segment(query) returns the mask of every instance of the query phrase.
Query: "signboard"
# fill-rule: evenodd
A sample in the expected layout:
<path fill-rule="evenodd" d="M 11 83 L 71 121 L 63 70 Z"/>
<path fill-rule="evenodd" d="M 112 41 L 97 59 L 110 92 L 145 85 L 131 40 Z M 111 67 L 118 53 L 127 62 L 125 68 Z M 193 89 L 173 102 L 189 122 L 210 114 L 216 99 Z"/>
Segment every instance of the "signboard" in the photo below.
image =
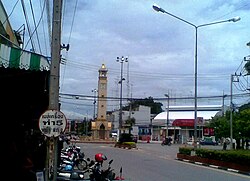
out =
<path fill-rule="evenodd" d="M 55 137 L 59 136 L 62 132 L 64 132 L 67 125 L 67 121 L 65 115 L 61 112 L 57 110 L 47 110 L 40 116 L 39 123 L 39 128 L 44 135 L 50 137 Z"/>
<path fill-rule="evenodd" d="M 214 130 L 214 128 L 212 128 L 204 127 L 203 130 L 203 135 L 206 136 L 214 136 L 215 135 Z"/>
<path fill-rule="evenodd" d="M 175 119 L 172 125 L 174 126 L 187 127 L 194 127 L 194 119 Z"/>

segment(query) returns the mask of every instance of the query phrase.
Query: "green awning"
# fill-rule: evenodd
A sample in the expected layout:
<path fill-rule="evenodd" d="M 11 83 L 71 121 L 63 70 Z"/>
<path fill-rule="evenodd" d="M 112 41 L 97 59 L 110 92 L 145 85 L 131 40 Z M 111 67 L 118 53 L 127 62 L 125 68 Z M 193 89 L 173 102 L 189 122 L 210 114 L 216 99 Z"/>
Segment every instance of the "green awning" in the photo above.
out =
<path fill-rule="evenodd" d="M 0 44 L 0 67 L 9 68 L 24 69 L 26 70 L 45 71 L 43 70 L 48 71 L 50 68 L 49 60 L 45 57 L 41 55 L 31 52 L 16 48 L 7 46 L 8 45 Z"/>

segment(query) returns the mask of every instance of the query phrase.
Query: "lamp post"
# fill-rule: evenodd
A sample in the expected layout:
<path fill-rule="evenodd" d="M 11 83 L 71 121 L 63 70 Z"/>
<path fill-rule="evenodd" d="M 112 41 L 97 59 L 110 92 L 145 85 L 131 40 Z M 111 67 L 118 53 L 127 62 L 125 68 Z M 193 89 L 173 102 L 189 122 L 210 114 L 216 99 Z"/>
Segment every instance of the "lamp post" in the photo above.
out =
<path fill-rule="evenodd" d="M 165 138 L 168 137 L 168 132 L 169 118 L 169 95 L 167 94 L 164 95 L 167 97 L 167 113 L 166 126 L 166 134 Z"/>
<path fill-rule="evenodd" d="M 94 94 L 94 99 L 93 103 L 94 107 L 92 108 L 94 108 L 93 113 L 93 120 L 95 120 L 95 111 L 96 105 L 95 107 L 96 101 L 96 97 L 97 89 L 93 89 L 92 91 Z"/>
<path fill-rule="evenodd" d="M 162 8 L 156 4 L 155 4 L 152 6 L 155 11 L 163 13 L 171 16 L 195 28 L 195 48 L 194 65 L 194 74 L 195 78 L 194 83 L 195 81 L 194 88 L 194 126 L 194 147 L 197 148 L 197 110 L 197 72 L 197 66 L 198 56 L 197 58 L 198 50 L 198 35 L 197 37 L 198 32 L 198 28 L 206 26 L 208 26 L 221 23 L 230 22 L 236 22 L 240 20 L 240 17 L 235 17 L 227 20 L 217 21 L 215 22 L 198 25 L 196 25 L 177 16 L 170 13 L 166 11 Z"/>
<path fill-rule="evenodd" d="M 117 57 L 116 61 L 120 63 L 121 65 L 120 77 L 120 81 L 118 82 L 120 85 L 120 97 L 119 102 L 120 100 L 119 116 L 119 138 L 121 134 L 122 122 L 122 82 L 126 79 L 124 78 L 123 77 L 123 64 L 124 62 L 128 62 L 128 58 L 126 58 L 123 56 L 121 57 Z"/>

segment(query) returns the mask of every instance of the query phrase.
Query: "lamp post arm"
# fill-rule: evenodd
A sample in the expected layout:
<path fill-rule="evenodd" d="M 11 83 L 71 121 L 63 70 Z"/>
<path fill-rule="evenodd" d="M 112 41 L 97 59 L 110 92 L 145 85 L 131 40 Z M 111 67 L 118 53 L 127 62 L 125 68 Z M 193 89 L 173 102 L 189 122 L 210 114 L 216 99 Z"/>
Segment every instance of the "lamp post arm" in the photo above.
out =
<path fill-rule="evenodd" d="M 155 4 L 152 6 L 155 11 L 167 14 L 175 18 L 188 24 L 194 27 L 196 27 L 196 25 L 192 24 L 194 23 L 188 22 L 188 21 L 177 16 L 166 11 L 162 8 L 156 4 Z"/>
<path fill-rule="evenodd" d="M 233 21 L 230 19 L 228 20 L 224 20 L 210 23 L 202 24 L 197 26 L 197 28 L 201 27 L 208 26 L 221 23 L 229 22 Z"/>
<path fill-rule="evenodd" d="M 190 22 L 189 22 L 186 20 L 174 15 L 164 10 L 162 12 L 171 16 L 175 18 L 188 24 L 196 28 L 197 26 Z"/>

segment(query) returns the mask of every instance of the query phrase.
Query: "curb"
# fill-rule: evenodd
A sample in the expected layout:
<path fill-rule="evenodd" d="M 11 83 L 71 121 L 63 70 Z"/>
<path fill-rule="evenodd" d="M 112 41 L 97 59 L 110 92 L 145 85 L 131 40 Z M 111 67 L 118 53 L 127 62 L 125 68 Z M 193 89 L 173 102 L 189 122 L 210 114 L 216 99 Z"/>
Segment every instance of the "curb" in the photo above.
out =
<path fill-rule="evenodd" d="M 179 161 L 183 161 L 185 162 L 194 164 L 198 165 L 205 166 L 212 168 L 215 168 L 223 170 L 232 172 L 242 174 L 249 176 L 250 176 L 250 172 L 249 172 L 238 170 L 233 169 L 219 166 L 207 164 L 206 163 L 198 162 L 193 161 L 184 159 L 177 158 L 175 159 Z"/>

